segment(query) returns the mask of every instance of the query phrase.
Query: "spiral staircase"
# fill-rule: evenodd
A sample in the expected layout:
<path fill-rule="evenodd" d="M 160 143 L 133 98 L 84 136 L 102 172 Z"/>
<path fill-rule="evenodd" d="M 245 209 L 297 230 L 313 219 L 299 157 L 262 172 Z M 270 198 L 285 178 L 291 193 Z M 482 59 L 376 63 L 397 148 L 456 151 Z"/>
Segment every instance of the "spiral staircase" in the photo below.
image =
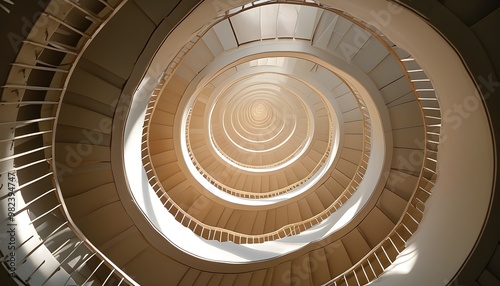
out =
<path fill-rule="evenodd" d="M 2 285 L 440 285 L 500 285 L 500 239 L 496 222 L 500 214 L 496 192 L 496 137 L 499 63 L 495 30 L 500 19 L 499 2 L 483 0 L 465 4 L 448 1 L 266 1 L 221 0 L 207 1 L 58 0 L 30 1 L 0 2 L 2 30 L 0 141 L 1 222 Z"/>

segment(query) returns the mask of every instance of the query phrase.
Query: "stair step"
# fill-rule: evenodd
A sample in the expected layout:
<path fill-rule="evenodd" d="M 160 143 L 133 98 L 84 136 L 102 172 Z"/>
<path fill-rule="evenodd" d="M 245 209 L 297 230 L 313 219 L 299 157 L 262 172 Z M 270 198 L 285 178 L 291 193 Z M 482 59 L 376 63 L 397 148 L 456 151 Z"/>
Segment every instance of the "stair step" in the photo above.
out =
<path fill-rule="evenodd" d="M 341 239 L 344 246 L 349 256 L 351 263 L 355 263 L 365 256 L 371 249 L 368 243 L 357 228 L 355 228 L 345 236 Z"/>
<path fill-rule="evenodd" d="M 344 272 L 348 269 L 353 265 L 345 247 L 342 240 L 338 240 L 324 247 L 324 250 L 326 255 L 331 276 L 334 277 Z"/>
<path fill-rule="evenodd" d="M 357 228 L 365 240 L 368 244 L 371 249 L 376 246 L 388 235 L 395 225 L 379 208 L 375 207 L 372 210 L 359 225 Z"/>
<path fill-rule="evenodd" d="M 495 286 L 500 285 L 500 280 L 495 275 L 488 271 L 488 269 L 485 269 L 481 274 L 477 280 L 480 286 Z"/>

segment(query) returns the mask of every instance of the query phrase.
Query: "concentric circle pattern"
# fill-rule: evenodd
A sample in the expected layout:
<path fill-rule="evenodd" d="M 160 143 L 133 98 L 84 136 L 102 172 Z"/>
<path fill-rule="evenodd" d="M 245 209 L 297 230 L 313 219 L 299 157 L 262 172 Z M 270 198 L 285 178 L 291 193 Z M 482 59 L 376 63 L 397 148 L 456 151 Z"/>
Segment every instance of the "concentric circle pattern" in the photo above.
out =
<path fill-rule="evenodd" d="M 453 47 L 421 16 L 385 0 L 260 0 L 252 2 L 227 0 L 208 1 L 102 0 L 70 1 L 51 0 L 46 8 L 40 3 L 0 4 L 2 11 L 20 13 L 30 7 L 40 12 L 26 40 L 19 41 L 15 56 L 1 93 L 0 188 L 8 209 L 3 220 L 8 240 L 0 245 L 4 267 L 19 285 L 245 285 L 328 285 L 407 284 L 435 285 L 463 270 L 463 262 L 475 264 L 470 252 L 481 253 L 475 242 L 485 231 L 482 227 L 489 214 L 495 166 L 491 124 L 474 81 Z M 470 111 L 458 121 L 457 107 Z M 441 107 L 447 115 L 441 123 Z M 474 213 L 463 213 L 463 209 L 475 209 Z M 477 32 L 488 21 L 480 21 Z"/>
<path fill-rule="evenodd" d="M 207 48 L 207 37 L 216 32 L 225 24 L 225 20 L 214 24 L 202 32 L 198 40 L 184 49 L 167 69 L 158 94 L 152 97 L 143 132 L 143 148 L 150 154 L 143 158 L 151 184 L 167 209 L 181 222 L 189 221 L 186 226 L 205 238 L 240 243 L 259 243 L 297 234 L 316 225 L 327 218 L 339 208 L 355 193 L 367 170 L 371 151 L 372 124 L 369 111 L 361 93 L 350 83 L 318 55 L 288 51 L 285 57 L 282 52 L 267 48 L 263 54 L 251 43 L 241 46 L 239 50 L 228 50 L 218 56 L 219 60 L 199 64 L 200 51 Z M 303 201 L 322 199 L 321 207 L 305 212 L 298 217 L 280 217 L 273 226 L 249 229 L 243 224 L 211 219 L 195 207 L 197 201 L 207 201 L 220 207 L 222 213 L 240 213 L 242 218 L 256 218 L 284 212 Z M 202 69 L 193 71 L 195 62 Z M 241 209 L 241 204 L 250 206 L 245 210 Z M 206 233 L 202 230 L 206 228 L 214 230 Z M 375 190 L 374 185 L 365 192 Z"/>
<path fill-rule="evenodd" d="M 192 162 L 225 189 L 240 190 L 234 194 L 248 194 L 257 193 L 261 196 L 271 196 L 289 192 L 309 179 L 322 168 L 331 153 L 336 134 L 330 105 L 325 97 L 318 94 L 302 82 L 283 74 L 264 73 L 245 77 L 223 88 L 213 89 L 217 94 L 205 104 L 202 99 L 198 99 L 192 104 L 187 131 L 187 139 Z M 289 177 L 272 182 L 272 178 L 281 173 L 288 173 Z M 244 66 L 240 65 L 235 69 L 244 70 Z M 293 85 L 297 85 L 297 90 L 289 89 Z M 200 132 L 201 128 L 209 132 Z M 211 154 L 208 158 L 203 154 Z M 206 106 L 213 106 L 209 110 Z M 244 85 L 243 89 L 237 88 Z M 211 152 L 206 152 L 212 148 Z"/>
<path fill-rule="evenodd" d="M 310 115 L 303 102 L 297 95 L 271 82 L 261 82 L 258 86 L 252 85 L 232 94 L 230 89 L 217 99 L 213 109 L 210 114 L 220 114 L 219 118 L 209 119 L 209 130 L 214 133 L 210 135 L 215 146 L 228 159 L 243 167 L 258 169 L 262 169 L 283 164 L 305 147 L 312 126 Z M 237 83 L 244 86 L 274 76 L 271 74 L 262 74 Z M 241 152 L 245 154 L 235 158 Z M 300 138 L 295 141 L 291 138 Z"/>
<path fill-rule="evenodd" d="M 368 113 L 362 109 L 364 103 L 343 80 L 331 71 L 308 60 L 292 57 L 266 57 L 226 66 L 223 71 L 217 73 L 203 86 L 198 85 L 194 94 L 183 94 L 174 102 L 168 92 L 173 90 L 172 86 L 178 84 L 175 74 L 169 75 L 163 85 L 162 93 L 149 104 L 155 108 L 143 133 L 150 138 L 167 134 L 186 148 L 182 155 L 175 151 L 172 144 L 149 144 L 152 167 L 160 167 L 152 170 L 159 176 L 166 171 L 168 175 L 158 183 L 162 190 L 160 198 L 169 197 L 173 202 L 166 201 L 166 206 L 178 213 L 172 190 L 189 185 L 190 192 L 202 194 L 214 187 L 213 196 L 222 191 L 236 197 L 255 199 L 275 197 L 283 209 L 296 202 L 298 198 L 289 200 L 282 195 L 291 193 L 295 196 L 316 196 L 315 190 L 334 183 L 339 176 L 346 176 L 336 168 L 339 160 L 345 136 L 340 132 L 341 124 L 345 119 L 340 116 L 338 103 L 332 95 L 322 93 L 323 86 L 314 86 L 300 78 L 297 74 L 302 68 L 321 70 L 346 90 L 345 98 L 355 105 L 350 111 L 360 124 L 359 135 L 370 134 Z M 289 235 L 292 228 L 295 234 L 322 221 L 342 203 L 342 199 L 332 201 L 322 210 L 304 217 L 302 222 L 285 219 L 269 231 L 243 234 L 259 235 L 259 241 L 272 240 Z M 346 180 L 348 188 L 341 192 L 352 194 L 363 175 L 367 162 L 360 157 L 369 155 L 370 143 L 362 136 L 356 136 L 350 140 L 360 148 L 352 162 L 352 168 L 343 172 L 354 178 Z M 171 177 L 182 173 L 170 173 L 185 168 L 194 173 L 192 178 L 185 178 L 181 185 Z M 257 211 L 273 211 L 275 202 L 267 206 L 261 205 Z M 284 73 L 283 65 L 299 66 L 298 71 L 288 70 Z M 268 71 L 254 68 L 260 62 Z M 165 116 L 170 110 L 176 110 L 176 116 Z M 237 231 L 239 226 L 235 225 L 230 231 Z M 176 156 L 182 156 L 182 160 L 176 161 Z M 184 69 L 182 62 L 177 70 Z M 226 205 L 226 209 L 237 208 Z M 189 215 L 190 209 L 183 209 Z"/>
<path fill-rule="evenodd" d="M 264 169 L 272 167 L 278 167 L 287 162 L 304 148 L 307 148 L 308 137 L 312 128 L 311 113 L 305 106 L 304 102 L 296 95 L 271 82 L 263 82 L 258 85 L 252 85 L 242 90 L 236 91 L 232 94 L 231 87 L 212 103 L 214 107 L 207 115 L 219 115 L 218 118 L 208 118 L 211 141 L 225 158 L 246 169 Z M 255 76 L 237 83 L 244 86 L 251 83 L 272 78 L 272 74 Z"/>

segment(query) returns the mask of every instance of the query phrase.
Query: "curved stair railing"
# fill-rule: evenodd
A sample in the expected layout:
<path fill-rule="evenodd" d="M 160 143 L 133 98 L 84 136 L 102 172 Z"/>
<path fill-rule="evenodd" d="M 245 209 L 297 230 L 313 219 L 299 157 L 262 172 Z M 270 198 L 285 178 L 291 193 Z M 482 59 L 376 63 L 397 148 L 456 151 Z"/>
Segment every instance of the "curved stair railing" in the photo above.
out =
<path fill-rule="evenodd" d="M 34 229 L 33 233 L 16 242 L 19 255 L 16 266 L 24 267 L 31 261 L 34 265 L 22 273 L 12 272 L 12 278 L 22 285 L 33 285 L 36 275 L 46 275 L 41 285 L 48 285 L 66 270 L 66 283 L 83 284 L 94 281 L 101 284 L 137 284 L 103 255 L 99 250 L 88 241 L 71 220 L 58 189 L 54 187 L 54 171 L 56 167 L 51 155 L 53 130 L 56 117 L 55 111 L 65 90 L 65 85 L 74 65 L 89 42 L 102 26 L 121 8 L 125 1 L 111 5 L 102 0 L 79 2 L 65 1 L 51 1 L 61 7 L 61 13 L 44 13 L 41 17 L 48 28 L 42 33 L 30 34 L 24 42 L 18 57 L 12 65 L 8 83 L 2 87 L 0 120 L 1 139 L 0 175 L 1 187 L 0 200 L 8 206 L 9 198 L 16 198 L 15 208 L 0 215 L 2 225 L 6 226 L 10 223 L 24 223 Z M 424 161 L 416 187 L 402 216 L 392 231 L 362 259 L 346 271 L 330 281 L 325 285 L 363 285 L 374 280 L 390 266 L 405 248 L 406 244 L 418 227 L 425 209 L 425 204 L 431 193 L 437 177 L 436 171 L 441 119 L 438 99 L 427 76 L 412 58 L 408 57 L 400 60 L 420 105 L 425 124 Z M 56 266 L 47 259 L 38 260 L 43 249 L 57 260 Z M 9 253 L 2 251 L 1 265 L 10 270 Z M 69 20 L 77 15 L 85 19 L 80 26 Z M 64 42 L 60 33 L 72 35 L 72 42 Z M 47 77 L 45 84 L 32 83 L 34 78 Z M 69 264 L 78 254 L 81 258 L 75 266 Z M 208 236 L 213 238 L 218 236 L 217 232 L 208 230 Z M 40 116 L 28 116 L 33 109 L 39 111 Z M 35 177 L 30 176 L 34 169 L 38 170 Z M 86 8 L 87 2 L 96 4 Z M 303 1 L 289 1 L 294 3 Z"/>
<path fill-rule="evenodd" d="M 53 145 L 52 140 L 57 110 L 74 67 L 91 41 L 104 25 L 116 14 L 126 1 L 109 1 L 99 0 L 80 2 L 69 0 L 56 0 L 49 3 L 50 8 L 43 12 L 33 26 L 35 27 L 23 42 L 15 62 L 11 63 L 11 68 L 7 83 L 3 86 L 0 107 L 0 128 L 3 136 L 0 141 L 2 148 L 0 162 L 0 176 L 7 193 L 2 190 L 0 200 L 14 203 L 8 207 L 8 213 L 1 213 L 2 224 L 17 226 L 17 232 L 30 233 L 25 239 L 26 234 L 16 233 L 13 254 L 2 252 L 2 264 L 9 272 L 14 280 L 23 285 L 52 285 L 59 283 L 85 285 L 92 283 L 114 285 L 138 285 L 130 277 L 114 264 L 91 243 L 72 221 L 67 211 L 58 188 L 54 170 L 59 167 L 54 163 L 52 152 Z"/>

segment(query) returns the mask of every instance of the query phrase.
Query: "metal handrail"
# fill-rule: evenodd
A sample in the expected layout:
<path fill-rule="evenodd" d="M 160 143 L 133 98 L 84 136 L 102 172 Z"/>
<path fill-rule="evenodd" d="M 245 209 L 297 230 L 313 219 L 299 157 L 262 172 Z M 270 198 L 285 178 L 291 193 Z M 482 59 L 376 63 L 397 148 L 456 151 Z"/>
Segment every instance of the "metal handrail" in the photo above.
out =
<path fill-rule="evenodd" d="M 363 118 L 364 134 L 362 155 L 356 171 L 355 175 L 339 197 L 327 208 L 318 214 L 300 222 L 286 225 L 274 231 L 265 234 L 255 235 L 246 234 L 208 225 L 195 218 L 181 208 L 169 197 L 167 192 L 159 181 L 152 163 L 149 156 L 143 156 L 143 164 L 148 176 L 149 181 L 156 193 L 161 199 L 165 200 L 164 204 L 179 222 L 184 221 L 187 217 L 188 221 L 187 226 L 196 233 L 196 228 L 201 227 L 199 235 L 203 236 L 207 229 L 209 238 L 224 241 L 223 234 L 226 234 L 226 239 L 236 243 L 255 243 L 255 239 L 259 243 L 285 237 L 285 236 L 294 235 L 317 224 L 326 218 L 339 208 L 354 194 L 359 184 L 355 179 L 359 177 L 361 181 L 368 163 L 367 159 L 365 155 L 369 154 L 371 143 L 365 139 L 371 132 L 371 126 L 367 112 L 361 112 Z M 223 191 L 246 198 L 263 198 L 278 195 L 289 191 L 302 184 L 311 177 L 304 179 L 290 187 L 288 187 L 263 194 L 247 192 L 228 187 L 218 183 L 216 179 L 209 175 L 196 160 L 191 151 L 189 140 L 187 140 L 187 147 L 190 151 L 189 156 L 197 170 L 205 177 L 208 182 Z M 226 14 L 210 24 L 192 39 L 178 54 L 172 61 L 161 81 L 163 88 L 166 81 L 174 72 L 192 48 L 211 27 L 233 15 Z M 151 122 L 152 111 L 146 113 L 145 124 L 143 128 L 143 135 L 142 150 L 149 154 L 149 149 L 148 132 Z M 152 99 L 148 105 L 147 110 L 154 110 L 163 89 L 159 89 L 153 92 Z M 332 146 L 331 137 L 328 144 L 328 151 L 323 154 L 322 158 L 316 166 L 315 170 L 320 168 L 330 154 Z M 348 85 L 355 97 L 361 111 L 366 109 L 361 97 L 354 90 L 352 86 Z M 186 128 L 188 128 L 191 116 L 192 109 L 189 109 L 187 119 Z M 330 124 L 330 135 L 332 132 L 332 125 Z M 219 232 L 219 238 L 214 236 Z M 185 132 L 189 138 L 189 132 Z"/>
<path fill-rule="evenodd" d="M 181 208 L 171 199 L 158 181 L 155 170 L 152 165 L 148 155 L 143 160 L 146 171 L 151 184 L 154 179 L 156 183 L 152 187 L 158 195 L 166 198 L 164 205 L 169 205 L 168 209 L 171 213 L 175 213 L 175 218 L 182 222 L 186 217 L 189 220 L 187 224 L 189 228 L 195 231 L 198 225 L 201 227 L 201 236 L 207 229 L 209 234 L 214 233 L 219 233 L 219 237 L 212 236 L 207 238 L 223 241 L 223 234 L 227 234 L 227 239 L 235 243 L 255 243 L 255 239 L 259 243 L 285 237 L 290 235 L 294 235 L 319 223 L 343 205 L 344 202 L 353 194 L 360 182 L 352 180 L 341 195 L 327 208 L 318 214 L 312 217 L 297 223 L 286 225 L 272 232 L 258 235 L 250 235 L 208 225 L 195 218 Z M 356 173 L 361 179 L 364 172 L 362 166 L 368 163 L 363 155 L 361 161 Z M 149 150 L 148 141 L 147 139 L 143 141 L 143 150 Z M 369 145 L 363 144 L 364 148 L 363 153 L 369 152 Z M 369 124 L 366 124 L 365 133 L 370 134 Z M 144 132 L 147 134 L 147 128 Z M 193 221 L 193 226 L 190 225 Z M 183 215 L 178 216 L 179 213 Z"/>
<path fill-rule="evenodd" d="M 49 104 L 58 106 L 58 112 L 70 77 L 79 59 L 94 37 L 128 0 L 124 0 L 112 8 L 109 4 L 105 5 L 111 12 L 106 15 L 98 26 L 89 26 L 90 35 L 85 31 L 81 31 L 67 23 L 62 19 L 47 12 L 42 13 L 42 17 L 46 17 L 49 21 L 53 21 L 79 35 L 85 41 L 79 43 L 80 48 L 74 52 L 66 49 L 56 43 L 46 44 L 30 40 L 23 41 L 23 45 L 31 45 L 41 48 L 40 54 L 46 49 L 64 53 L 71 56 L 76 56 L 71 63 L 70 70 L 55 67 L 45 66 L 39 66 L 32 64 L 14 62 L 10 65 L 20 68 L 60 73 L 66 76 L 63 86 L 31 86 L 20 84 L 6 84 L 2 89 L 10 89 L 17 92 L 17 97 L 15 102 L 6 101 L 1 104 L 7 106 L 13 103 L 18 108 L 24 104 Z M 38 197 L 33 199 L 20 210 L 15 212 L 14 216 L 29 210 L 30 206 L 49 193 L 55 193 L 59 203 L 31 221 L 33 223 L 58 210 L 62 213 L 66 220 L 63 224 L 55 229 L 49 236 L 42 240 L 39 246 L 46 243 L 49 237 L 69 228 L 78 240 L 75 246 L 83 245 L 97 258 L 101 261 L 98 265 L 105 265 L 110 271 L 107 281 L 113 275 L 130 285 L 138 285 L 131 278 L 112 262 L 91 243 L 73 222 L 65 206 L 56 176 L 56 170 L 51 162 L 54 161 L 51 157 L 27 163 L 20 167 L 13 166 L 7 171 L 16 174 L 17 170 L 47 161 L 52 169 L 27 183 L 31 184 L 48 177 L 52 177 L 56 188 L 43 193 Z M 57 116 L 39 120 L 41 119 L 26 120 L 22 122 L 15 121 L 2 123 L 4 125 L 13 125 L 13 146 L 15 141 L 34 136 L 44 136 L 52 134 L 57 122 Z M 47 91 L 56 91 L 61 93 L 60 101 L 56 102 L 46 102 L 22 101 L 25 90 Z M 54 121 L 51 125 L 51 130 L 40 131 L 19 136 L 14 135 L 16 127 L 48 121 Z M 17 153 L 13 149 L 13 155 L 2 158 L 0 161 L 10 161 L 30 154 L 36 151 L 52 150 L 54 146 L 53 142 L 49 145 L 45 145 L 32 151 Z M 64 1 L 72 5 L 67 14 L 75 9 L 86 14 L 82 5 L 68 1 Z M 43 266 L 42 262 L 28 278 L 26 282 Z M 97 278 L 92 274 L 98 269 L 94 269 L 86 279 L 88 280 Z M 57 268 L 46 280 L 44 284 L 59 270 Z M 23 260 L 27 260 L 34 251 L 30 251 Z M 46 34 L 46 42 L 50 43 L 50 34 Z M 15 192 L 22 192 L 22 186 L 18 186 Z M 59 2 L 54 1 L 54 5 L 60 5 Z M 82 262 L 79 267 L 83 266 L 87 262 Z M 66 261 L 57 261 L 61 265 Z"/>
<path fill-rule="evenodd" d="M 367 282 L 371 282 L 380 276 L 386 269 L 377 257 L 376 253 L 382 250 L 391 264 L 402 251 L 397 248 L 393 240 L 397 239 L 404 242 L 403 249 L 406 248 L 406 244 L 413 235 L 417 229 L 421 218 L 414 218 L 411 212 L 412 209 L 417 211 L 422 215 L 425 209 L 425 201 L 421 201 L 418 196 L 423 193 L 428 197 L 431 195 L 436 173 L 435 164 L 430 165 L 429 161 L 437 163 L 436 159 L 429 156 L 429 152 L 433 153 L 436 151 L 425 146 L 423 150 L 423 162 L 416 187 L 405 208 L 402 215 L 389 234 L 360 260 L 341 274 L 322 285 L 326 285 L 349 285 L 346 276 L 352 275 L 356 275 L 356 270 L 362 269 L 364 264 L 369 263 L 371 268 L 370 259 L 375 258 L 382 270 L 381 272 L 377 273 L 373 271 L 374 277 L 372 280 L 367 278 Z M 423 107 L 421 100 L 433 100 L 438 104 L 437 98 L 434 92 L 431 96 L 428 95 L 424 98 L 419 96 L 420 91 L 415 88 L 414 82 L 431 82 L 427 77 L 416 79 L 410 75 L 415 73 L 415 69 L 406 69 L 405 62 L 412 62 L 416 63 L 413 58 L 405 59 L 401 59 L 391 46 L 376 32 L 366 27 L 361 21 L 344 14 L 343 16 L 347 17 L 369 32 L 380 40 L 394 57 L 399 60 L 401 66 L 416 98 L 420 108 L 422 119 L 426 118 L 430 110 L 440 111 L 439 106 L 429 109 Z M 438 141 L 429 140 L 429 135 L 439 136 L 439 132 L 430 132 L 427 124 L 424 123 L 425 142 L 439 145 Z M 389 256 L 383 247 L 389 241 L 398 254 Z M 410 234 L 409 239 L 404 239 L 398 231 L 402 229 Z M 405 224 L 406 218 L 410 218 L 416 225 L 413 227 Z M 425 170 L 430 170 L 434 177 L 426 178 L 424 175 Z M 424 206 L 422 210 L 416 206 L 420 204 Z M 432 116 L 437 120 L 441 121 L 440 117 Z M 365 285 L 357 281 L 357 286 Z M 416 70 L 420 73 L 424 71 L 421 69 Z M 424 183 L 424 187 L 420 186 Z M 424 91 L 429 93 L 429 90 Z M 433 127 L 440 127 L 440 125 Z"/>

